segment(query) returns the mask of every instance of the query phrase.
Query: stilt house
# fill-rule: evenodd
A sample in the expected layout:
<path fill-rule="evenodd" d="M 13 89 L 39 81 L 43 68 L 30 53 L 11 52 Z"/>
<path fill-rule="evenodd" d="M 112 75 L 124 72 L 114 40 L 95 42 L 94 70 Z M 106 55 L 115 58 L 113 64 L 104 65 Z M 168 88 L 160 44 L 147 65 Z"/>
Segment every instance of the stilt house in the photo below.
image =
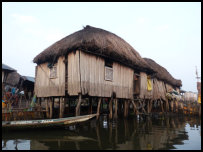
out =
<path fill-rule="evenodd" d="M 46 49 L 34 58 L 33 62 L 37 64 L 35 78 L 35 93 L 38 98 L 45 97 L 43 98 L 52 97 L 76 97 L 80 95 L 95 97 L 102 97 L 111 98 L 113 94 L 116 99 L 133 99 L 133 96 L 136 89 L 135 87 L 134 80 L 136 73 L 144 72 L 150 74 L 154 72 L 134 48 L 121 38 L 114 34 L 105 30 L 89 26 L 86 26 L 85 28 L 70 35 L 58 41 Z"/>
<path fill-rule="evenodd" d="M 148 58 L 144 58 L 144 59 L 151 67 L 156 73 L 153 74 L 151 78 L 151 82 L 153 86 L 152 97 L 152 101 L 155 101 L 160 100 L 162 105 L 162 102 L 165 106 L 165 110 L 168 111 L 169 109 L 169 104 L 170 104 L 167 98 L 166 97 L 166 93 L 172 91 L 173 89 L 180 93 L 180 88 L 182 85 L 182 81 L 174 78 L 172 76 L 165 68 L 158 64 L 154 61 L 153 60 Z M 173 102 L 171 102 L 171 107 L 173 110 Z M 176 103 L 177 105 L 177 102 Z M 163 109 L 162 110 L 163 112 Z"/>

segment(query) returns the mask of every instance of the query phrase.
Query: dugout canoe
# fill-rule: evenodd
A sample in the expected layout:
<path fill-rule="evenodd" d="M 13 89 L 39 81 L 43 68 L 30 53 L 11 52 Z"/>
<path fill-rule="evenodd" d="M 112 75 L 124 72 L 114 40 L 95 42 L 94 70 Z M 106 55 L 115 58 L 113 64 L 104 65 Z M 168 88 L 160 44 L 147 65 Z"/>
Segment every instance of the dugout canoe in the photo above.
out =
<path fill-rule="evenodd" d="M 2 121 L 2 129 L 21 129 L 38 128 L 52 128 L 71 125 L 77 123 L 83 122 L 88 120 L 91 119 L 97 115 L 98 114 L 90 114 L 92 115 L 87 115 L 71 117 L 64 118 L 52 119 L 34 120 L 29 120 L 11 121 Z"/>

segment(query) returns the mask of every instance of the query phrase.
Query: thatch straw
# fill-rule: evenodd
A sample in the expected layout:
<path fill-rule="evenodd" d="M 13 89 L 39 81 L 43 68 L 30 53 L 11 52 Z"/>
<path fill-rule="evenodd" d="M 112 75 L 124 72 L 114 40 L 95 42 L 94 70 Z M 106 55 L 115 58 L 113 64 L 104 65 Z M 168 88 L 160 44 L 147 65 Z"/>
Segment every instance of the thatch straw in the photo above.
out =
<path fill-rule="evenodd" d="M 142 71 L 150 72 L 154 72 L 147 64 L 142 58 L 136 50 L 125 41 L 121 38 L 114 34 L 105 30 L 89 26 L 86 26 L 85 28 L 70 35 L 58 41 L 46 49 L 34 58 L 33 62 L 39 64 L 46 62 L 55 62 L 52 60 L 57 60 L 58 57 L 61 56 L 65 55 L 72 51 L 80 50 L 86 52 L 100 56 L 111 59 L 115 61 L 139 70 Z"/>
<path fill-rule="evenodd" d="M 165 68 L 158 64 L 153 60 L 148 58 L 143 58 L 148 64 L 149 65 L 150 65 L 153 70 L 157 72 L 157 73 L 154 74 L 154 76 L 158 79 L 168 83 L 169 84 L 173 85 L 171 86 L 175 86 L 179 87 L 182 86 L 182 81 L 180 80 L 178 80 L 172 77 L 172 76 Z"/>
<path fill-rule="evenodd" d="M 8 84 L 12 86 L 17 86 L 20 80 L 20 76 L 21 77 L 19 73 L 15 72 L 10 72 L 12 73 L 9 73 L 6 80 L 6 84 Z"/>

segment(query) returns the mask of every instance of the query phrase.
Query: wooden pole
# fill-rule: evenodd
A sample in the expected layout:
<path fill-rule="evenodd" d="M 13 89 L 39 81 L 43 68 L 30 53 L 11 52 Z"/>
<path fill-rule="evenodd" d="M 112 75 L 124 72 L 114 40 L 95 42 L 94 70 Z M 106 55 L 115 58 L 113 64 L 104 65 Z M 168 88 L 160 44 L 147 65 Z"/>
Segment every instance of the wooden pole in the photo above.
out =
<path fill-rule="evenodd" d="M 115 110 L 114 113 L 114 118 L 117 119 L 117 114 L 118 104 L 118 100 L 116 99 L 114 99 Z"/>
<path fill-rule="evenodd" d="M 89 113 L 92 114 L 92 106 L 93 98 L 90 98 L 89 101 Z"/>
<path fill-rule="evenodd" d="M 112 104 L 113 96 L 110 100 L 109 105 L 109 119 L 112 119 L 113 114 L 112 109 Z"/>
<path fill-rule="evenodd" d="M 131 99 L 134 109 L 135 116 L 136 115 L 140 114 L 139 113 L 136 107 L 136 105 L 133 99 L 132 101 Z"/>
<path fill-rule="evenodd" d="M 79 116 L 80 114 L 80 105 L 82 101 L 82 94 L 80 92 L 79 97 L 79 98 L 76 108 L 76 116 Z"/>
<path fill-rule="evenodd" d="M 150 102 L 151 101 L 147 100 L 147 112 L 149 115 L 150 111 Z"/>
<path fill-rule="evenodd" d="M 69 98 L 68 100 L 68 105 L 69 115 L 71 112 L 71 102 Z"/>
<path fill-rule="evenodd" d="M 49 117 L 50 119 L 53 118 L 53 98 L 51 97 L 49 97 L 49 106 L 50 110 L 49 113 Z"/>
<path fill-rule="evenodd" d="M 68 101 L 68 98 L 66 97 L 64 97 L 64 102 L 63 115 L 64 116 L 66 108 L 66 105 Z"/>
<path fill-rule="evenodd" d="M 126 118 L 128 115 L 128 100 L 124 100 L 124 117 Z"/>
<path fill-rule="evenodd" d="M 59 118 L 63 118 L 64 114 L 64 101 L 63 97 L 60 97 L 60 109 Z"/>
<path fill-rule="evenodd" d="M 171 112 L 173 112 L 173 101 L 171 101 L 170 104 L 171 108 Z"/>
<path fill-rule="evenodd" d="M 167 97 L 166 100 L 166 112 L 169 112 L 169 103 Z"/>
<path fill-rule="evenodd" d="M 100 110 L 101 100 L 103 99 L 99 98 L 97 109 L 97 121 L 98 119 L 100 114 Z"/>
<path fill-rule="evenodd" d="M 49 109 L 48 100 L 49 99 L 45 98 L 46 108 L 46 117 L 49 118 Z"/>

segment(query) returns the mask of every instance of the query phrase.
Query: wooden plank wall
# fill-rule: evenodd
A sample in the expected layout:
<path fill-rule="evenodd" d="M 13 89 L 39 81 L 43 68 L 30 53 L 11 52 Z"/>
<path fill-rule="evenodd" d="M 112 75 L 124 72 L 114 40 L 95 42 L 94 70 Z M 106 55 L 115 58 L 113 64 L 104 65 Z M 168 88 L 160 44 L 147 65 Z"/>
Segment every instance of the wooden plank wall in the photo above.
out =
<path fill-rule="evenodd" d="M 153 78 L 153 100 L 156 100 L 161 98 L 161 95 L 159 91 L 158 84 L 158 80 L 155 78 Z"/>
<path fill-rule="evenodd" d="M 56 62 L 57 70 L 57 78 L 51 79 L 49 78 L 50 74 L 50 70 L 47 66 L 48 63 L 44 63 L 40 65 L 38 65 L 36 69 L 35 84 L 35 92 L 37 96 L 37 97 L 41 97 L 58 96 L 65 96 L 65 65 L 63 61 L 64 61 L 65 57 L 60 57 L 58 60 L 57 64 Z"/>
<path fill-rule="evenodd" d="M 144 72 L 140 72 L 140 93 L 139 97 L 143 99 L 143 98 L 147 99 L 151 99 L 153 96 L 153 81 L 151 81 L 152 86 L 152 90 L 150 91 L 147 90 L 147 74 Z"/>
<path fill-rule="evenodd" d="M 113 81 L 107 81 L 104 79 L 105 71 L 105 62 L 103 58 L 88 54 L 81 51 L 79 56 L 79 52 L 80 51 L 76 51 L 76 53 L 73 52 L 68 55 L 68 91 L 69 95 L 78 95 L 79 92 L 82 92 L 83 95 L 87 94 L 91 96 L 106 97 L 111 97 L 113 90 L 116 94 L 116 98 L 121 98 L 132 99 L 133 95 L 133 70 L 127 67 L 126 67 L 114 62 L 113 65 Z M 79 64 L 79 58 L 80 56 L 80 67 Z M 80 76 L 81 78 L 81 82 L 80 81 Z M 80 88 L 80 82 L 81 86 Z"/>
<path fill-rule="evenodd" d="M 153 80 L 153 92 L 154 90 L 153 95 L 153 100 L 156 100 L 162 98 L 164 100 L 166 100 L 166 92 L 165 83 L 164 82 L 159 80 L 155 78 Z"/>
<path fill-rule="evenodd" d="M 173 88 L 170 84 L 166 83 L 165 85 L 166 87 L 166 91 L 169 92 L 173 90 Z"/>

